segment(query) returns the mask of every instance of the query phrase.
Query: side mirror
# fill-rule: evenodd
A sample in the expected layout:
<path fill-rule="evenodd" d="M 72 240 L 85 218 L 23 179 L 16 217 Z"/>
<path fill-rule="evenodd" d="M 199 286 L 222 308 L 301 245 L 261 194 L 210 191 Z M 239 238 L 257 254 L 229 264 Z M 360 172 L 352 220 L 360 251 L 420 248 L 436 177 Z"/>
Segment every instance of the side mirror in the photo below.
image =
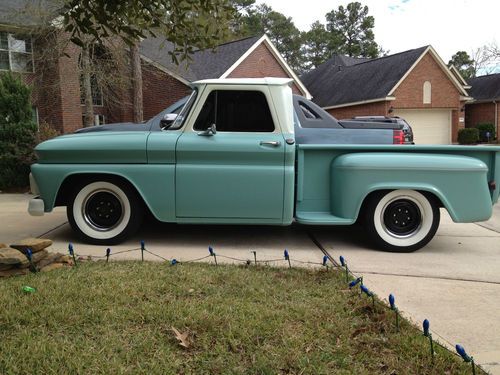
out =
<path fill-rule="evenodd" d="M 178 116 L 178 114 L 172 113 L 168 113 L 167 115 L 166 113 L 160 121 L 160 125 L 161 129 L 166 130 L 170 127 L 177 118 Z"/>
<path fill-rule="evenodd" d="M 202 136 L 212 136 L 216 134 L 217 133 L 216 129 L 216 125 L 214 124 L 213 124 L 205 130 L 203 131 L 198 132 L 197 135 Z"/>

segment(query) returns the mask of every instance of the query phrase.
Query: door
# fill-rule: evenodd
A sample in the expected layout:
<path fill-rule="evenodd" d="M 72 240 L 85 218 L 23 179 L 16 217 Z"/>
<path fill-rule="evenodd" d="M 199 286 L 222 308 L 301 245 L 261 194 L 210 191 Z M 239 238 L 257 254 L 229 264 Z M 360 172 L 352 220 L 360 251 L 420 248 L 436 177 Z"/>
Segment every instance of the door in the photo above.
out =
<path fill-rule="evenodd" d="M 176 151 L 176 217 L 181 218 L 213 218 L 220 222 L 247 222 L 251 219 L 267 219 L 271 222 L 282 221 L 283 213 L 284 163 L 284 140 L 277 121 L 269 105 L 270 94 L 266 86 L 251 86 L 251 90 L 228 89 L 226 84 L 203 91 L 198 113 L 194 113 L 178 141 Z"/>
<path fill-rule="evenodd" d="M 420 110 L 395 110 L 394 115 L 404 118 L 410 125 L 413 131 L 415 144 L 421 145 L 426 144 L 451 144 L 451 110 L 431 109 L 422 109 Z"/>

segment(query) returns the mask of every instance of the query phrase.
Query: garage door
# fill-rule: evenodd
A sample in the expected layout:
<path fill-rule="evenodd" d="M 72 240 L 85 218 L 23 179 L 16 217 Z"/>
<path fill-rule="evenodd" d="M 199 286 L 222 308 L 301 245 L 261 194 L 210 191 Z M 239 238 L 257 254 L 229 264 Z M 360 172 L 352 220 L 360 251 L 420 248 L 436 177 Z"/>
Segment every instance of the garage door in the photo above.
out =
<path fill-rule="evenodd" d="M 451 144 L 451 110 L 395 110 L 394 115 L 404 118 L 409 123 L 413 130 L 414 134 L 414 139 L 416 144 Z"/>

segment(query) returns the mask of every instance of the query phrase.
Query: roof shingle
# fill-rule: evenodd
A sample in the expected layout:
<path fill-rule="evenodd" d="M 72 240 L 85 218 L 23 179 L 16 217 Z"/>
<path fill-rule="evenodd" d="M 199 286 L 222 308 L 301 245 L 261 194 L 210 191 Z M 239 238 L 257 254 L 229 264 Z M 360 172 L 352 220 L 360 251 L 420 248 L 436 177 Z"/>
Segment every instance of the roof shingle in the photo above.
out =
<path fill-rule="evenodd" d="M 392 89 L 400 80 L 428 47 L 428 46 L 374 59 L 355 59 L 344 56 L 334 56 L 314 70 L 303 75 L 301 79 L 313 96 L 313 101 L 322 107 L 326 107 L 381 98 L 386 97 Z"/>
<path fill-rule="evenodd" d="M 472 87 L 468 91 L 470 96 L 479 101 L 500 99 L 500 73 L 495 74 L 487 75 L 477 77 L 469 80 L 468 84 Z"/>
<path fill-rule="evenodd" d="M 254 36 L 222 44 L 213 49 L 196 50 L 191 57 L 191 61 L 184 61 L 177 65 L 173 63 L 171 57 L 168 52 L 173 50 L 173 44 L 162 38 L 147 38 L 141 42 L 140 53 L 151 60 L 161 65 L 189 81 L 194 81 L 203 79 L 218 78 L 226 71 L 254 44 L 260 39 L 260 36 Z"/>

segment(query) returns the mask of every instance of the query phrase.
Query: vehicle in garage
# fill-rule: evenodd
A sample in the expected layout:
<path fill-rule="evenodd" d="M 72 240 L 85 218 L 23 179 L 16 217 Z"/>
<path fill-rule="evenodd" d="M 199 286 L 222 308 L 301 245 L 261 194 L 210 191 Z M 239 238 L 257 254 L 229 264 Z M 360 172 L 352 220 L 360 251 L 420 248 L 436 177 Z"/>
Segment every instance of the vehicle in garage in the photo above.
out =
<path fill-rule="evenodd" d="M 32 167 L 32 191 L 40 195 L 30 201 L 29 213 L 37 215 L 52 211 L 55 206 L 66 206 L 70 225 L 84 240 L 99 244 L 119 243 L 139 228 L 144 213 L 147 209 L 160 221 L 181 223 L 290 225 L 293 221 L 309 225 L 351 225 L 361 218 L 376 245 L 386 250 L 403 252 L 414 251 L 426 245 L 436 233 L 440 219 L 440 207 L 445 207 L 455 222 L 473 222 L 486 220 L 492 215 L 492 205 L 498 201 L 500 187 L 495 181 L 500 177 L 500 147 L 492 147 L 332 144 L 321 142 L 322 130 L 327 138 L 329 129 L 316 128 L 314 134 L 300 138 L 295 136 L 294 103 L 289 79 L 264 78 L 196 81 L 193 92 L 175 119 L 166 113 L 156 128 L 151 124 L 128 126 L 126 130 L 88 132 L 66 135 L 42 143 L 35 148 L 39 159 Z"/>

